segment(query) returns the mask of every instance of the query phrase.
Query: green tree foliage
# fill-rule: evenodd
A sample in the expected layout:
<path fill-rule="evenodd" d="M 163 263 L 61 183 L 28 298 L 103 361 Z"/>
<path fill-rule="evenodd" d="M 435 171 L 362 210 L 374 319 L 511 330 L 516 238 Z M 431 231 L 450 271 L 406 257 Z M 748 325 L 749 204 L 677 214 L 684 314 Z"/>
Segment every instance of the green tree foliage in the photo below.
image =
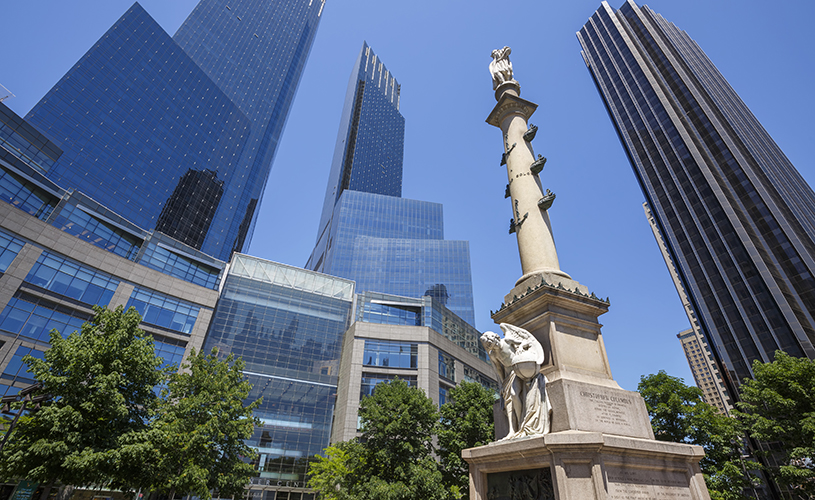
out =
<path fill-rule="evenodd" d="M 432 401 L 419 389 L 409 387 L 406 382 L 398 379 L 391 382 L 378 384 L 373 395 L 362 400 L 359 413 L 362 423 L 362 436 L 360 440 L 340 444 L 326 451 L 326 457 L 319 460 L 312 468 L 308 485 L 320 493 L 323 499 L 342 500 L 446 500 L 454 498 L 457 494 L 444 486 L 438 464 L 432 457 L 432 437 L 439 419 L 439 415 Z"/>
<path fill-rule="evenodd" d="M 364 464 L 364 448 L 357 440 L 338 443 L 325 449 L 324 456 L 317 456 L 310 469 L 308 486 L 321 493 L 322 500 L 353 500 L 352 489 Z"/>
<path fill-rule="evenodd" d="M 419 388 L 410 388 L 405 381 L 395 380 L 391 382 L 378 385 L 372 396 L 362 399 L 358 413 L 362 423 L 362 440 L 368 451 L 366 466 L 371 470 L 380 472 L 383 479 L 389 482 L 402 479 L 402 473 L 411 463 L 430 457 L 432 450 L 431 440 L 438 420 L 438 413 L 434 404 Z"/>
<path fill-rule="evenodd" d="M 716 500 L 738 500 L 751 498 L 742 494 L 754 479 L 747 471 L 759 469 L 757 463 L 743 461 L 741 455 L 743 433 L 740 424 L 736 419 L 721 414 L 702 400 L 702 391 L 696 387 L 688 387 L 681 378 L 669 376 L 663 370 L 658 373 L 641 377 L 638 389 L 645 401 L 656 439 L 664 441 L 696 444 L 704 448 L 705 456 L 700 463 L 712 498 Z"/>
<path fill-rule="evenodd" d="M 252 411 L 259 403 L 243 406 L 251 388 L 242 373 L 243 361 L 230 358 L 219 362 L 214 354 L 193 353 L 177 374 L 161 369 L 162 359 L 156 357 L 152 339 L 138 328 L 141 318 L 135 308 L 111 310 L 97 307 L 95 317 L 65 339 L 55 330 L 51 332 L 51 347 L 41 360 L 28 356 L 24 359 L 35 379 L 43 383 L 42 393 L 52 394 L 53 399 L 37 412 L 21 418 L 0 459 L 0 474 L 9 479 L 23 477 L 45 483 L 56 481 L 74 486 L 101 485 L 115 489 L 192 494 L 208 500 L 212 489 L 225 497 L 241 497 L 254 469 L 248 462 L 254 453 L 244 442 L 253 433 Z M 160 399 L 155 388 L 162 385 Z"/>
<path fill-rule="evenodd" d="M 217 349 L 209 355 L 194 350 L 178 372 L 170 374 L 160 402 L 156 417 L 145 435 L 129 443 L 122 457 L 134 458 L 143 465 L 139 481 L 145 489 L 169 495 L 176 493 L 189 494 L 208 500 L 213 489 L 222 497 L 242 497 L 255 468 L 249 462 L 254 456 L 254 450 L 243 441 L 251 437 L 256 422 L 251 413 L 260 404 L 259 400 L 244 407 L 244 402 L 252 387 L 243 374 L 244 362 L 231 356 L 222 362 L 217 359 Z M 124 459 L 120 462 L 126 467 L 130 460 Z"/>
<path fill-rule="evenodd" d="M 96 316 L 64 339 L 55 329 L 50 334 L 51 347 L 41 360 L 28 356 L 23 359 L 35 379 L 43 384 L 42 392 L 55 397 L 34 415 L 21 418 L 4 450 L 0 464 L 0 473 L 7 478 L 22 477 L 47 483 L 57 480 L 65 484 L 83 485 L 108 483 L 115 474 L 115 456 L 123 437 L 138 434 L 146 430 L 148 419 L 157 402 L 154 386 L 162 380 L 161 361 L 154 354 L 153 341 L 138 328 L 141 318 L 133 307 L 126 312 L 120 306 L 114 310 L 95 307 Z"/>
<path fill-rule="evenodd" d="M 440 407 L 441 418 L 438 433 L 438 453 L 446 485 L 456 485 L 464 498 L 469 498 L 469 466 L 461 457 L 461 450 L 487 444 L 494 440 L 494 417 L 493 413 L 494 393 L 480 384 L 464 381 L 457 387 L 449 390 L 447 402 Z"/>
<path fill-rule="evenodd" d="M 779 465 L 768 470 L 779 484 L 789 488 L 801 498 L 815 498 L 815 391 L 815 361 L 792 357 L 777 350 L 774 363 L 753 362 L 754 379 L 745 381 L 740 388 L 741 402 L 737 403 L 737 415 L 744 423 L 751 436 L 760 441 L 780 444 L 771 451 Z"/>

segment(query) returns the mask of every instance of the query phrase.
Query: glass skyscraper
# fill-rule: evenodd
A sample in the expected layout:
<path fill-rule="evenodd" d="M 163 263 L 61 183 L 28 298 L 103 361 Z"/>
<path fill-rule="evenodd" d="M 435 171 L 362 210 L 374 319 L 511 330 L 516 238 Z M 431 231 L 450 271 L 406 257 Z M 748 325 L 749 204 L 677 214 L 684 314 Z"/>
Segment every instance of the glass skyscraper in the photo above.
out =
<path fill-rule="evenodd" d="M 324 0 L 202 0 L 172 38 L 136 2 L 26 116 L 27 121 L 46 134 L 64 153 L 42 173 L 65 189 L 77 189 L 146 231 L 157 230 L 217 258 L 227 261 L 232 251 L 248 247 L 258 206 L 285 122 L 324 7 Z"/>
<path fill-rule="evenodd" d="M 343 192 L 348 189 L 397 197 L 401 197 L 405 121 L 400 112 L 400 86 L 371 48 L 364 42 L 351 74 L 343 109 L 320 223 L 318 239 L 322 237 L 330 222 L 334 208 Z"/>
<path fill-rule="evenodd" d="M 470 324 L 474 324 L 472 284 L 468 241 L 444 241 L 442 208 L 440 204 L 401 198 L 405 120 L 400 112 L 400 86 L 368 44 L 364 44 L 353 69 L 346 96 L 315 247 L 305 267 L 317 271 L 354 280 L 358 291 L 371 291 L 409 297 L 431 296 Z"/>
<path fill-rule="evenodd" d="M 62 150 L 0 102 L 0 395 L 14 395 L 35 381 L 22 362 L 26 354 L 42 360 L 50 344 L 50 331 L 56 330 L 66 337 L 95 315 L 93 306 L 136 308 L 142 317 L 140 328 L 153 339 L 156 353 L 168 365 L 178 365 L 189 351 L 202 345 L 218 296 L 218 289 L 224 263 L 157 233 L 146 233 L 78 191 L 65 191 L 41 174 L 60 159 Z"/>
<path fill-rule="evenodd" d="M 797 357 L 815 357 L 815 194 L 698 45 L 683 31 L 649 9 L 628 1 L 616 13 L 605 2 L 577 34 L 584 58 L 620 138 L 699 323 L 732 388 L 750 375 L 753 360 L 771 361 L 779 349 Z"/>

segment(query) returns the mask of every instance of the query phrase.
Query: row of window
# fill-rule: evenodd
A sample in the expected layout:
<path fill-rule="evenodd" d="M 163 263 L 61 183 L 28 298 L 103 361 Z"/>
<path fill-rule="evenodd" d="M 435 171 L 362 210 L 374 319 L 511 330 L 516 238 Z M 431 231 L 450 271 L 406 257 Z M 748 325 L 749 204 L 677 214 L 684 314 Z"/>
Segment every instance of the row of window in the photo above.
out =
<path fill-rule="evenodd" d="M 130 260 L 135 260 L 142 243 L 140 239 L 114 226 L 96 218 L 74 205 L 66 205 L 59 213 L 54 221 L 54 226 L 69 234 L 73 235 L 105 250 Z"/>
<path fill-rule="evenodd" d="M 44 359 L 44 351 L 39 350 L 23 346 L 19 346 L 2 373 L 2 377 L 8 384 L 0 383 L 0 396 L 16 394 L 21 389 L 11 386 L 11 381 L 33 384 L 35 381 L 23 360 L 25 356 L 30 355 L 40 360 Z M 162 358 L 163 362 L 160 368 L 179 365 L 185 351 L 184 347 L 167 344 L 157 340 L 154 343 L 156 356 Z"/>
<path fill-rule="evenodd" d="M 194 261 L 177 254 L 167 249 L 154 244 L 149 244 L 139 263 L 168 275 L 211 289 L 216 290 L 220 281 L 220 270 Z"/>
<path fill-rule="evenodd" d="M 364 344 L 363 361 L 364 366 L 410 369 L 418 369 L 418 343 L 366 339 Z M 440 377 L 453 384 L 457 382 L 455 366 L 456 359 L 445 352 L 438 350 L 438 372 Z M 464 364 L 464 372 L 461 380 L 478 383 L 487 388 L 497 391 L 497 383 L 468 365 Z"/>
<path fill-rule="evenodd" d="M 107 274 L 76 263 L 66 258 L 44 251 L 30 271 L 25 281 L 54 292 L 88 304 L 96 304 L 104 306 L 109 304 L 120 282 L 121 281 Z"/>
<path fill-rule="evenodd" d="M 418 366 L 418 345 L 414 343 L 387 341 L 366 339 L 364 347 L 363 364 L 367 366 L 372 366 L 396 368 L 407 368 L 416 369 Z"/>
<path fill-rule="evenodd" d="M 109 304 L 120 282 L 109 274 L 81 265 L 64 257 L 44 251 L 40 256 L 24 281 L 87 304 L 105 306 Z M 145 322 L 189 334 L 197 318 L 200 307 L 188 302 L 168 296 L 159 292 L 136 287 L 126 307 L 135 306 Z M 23 241 L 0 232 L 0 272 L 4 272 L 23 246 Z M 4 310 L 2 318 L 9 320 L 7 327 L 0 323 L 0 328 L 18 333 L 22 332 L 25 323 L 22 319 L 21 306 L 10 303 L 10 309 Z M 42 339 L 43 333 L 31 328 L 26 328 L 29 337 Z M 50 327 L 45 332 L 45 340 Z"/>
<path fill-rule="evenodd" d="M 391 381 L 397 379 L 407 382 L 409 387 L 417 387 L 417 376 L 413 375 L 376 374 L 368 373 L 363 373 L 362 375 L 360 389 L 360 400 L 373 394 L 375 388 L 379 383 Z"/>
<path fill-rule="evenodd" d="M 83 323 L 90 319 L 88 315 L 43 299 L 18 292 L 9 302 L 0 315 L 0 329 L 18 335 L 45 343 L 49 342 L 51 331 L 55 329 L 65 338 L 71 333 L 80 329 Z"/>
<path fill-rule="evenodd" d="M 184 333 L 190 334 L 197 318 L 200 307 L 155 291 L 144 288 L 136 287 L 125 308 L 133 306 L 141 315 L 144 322 Z"/>

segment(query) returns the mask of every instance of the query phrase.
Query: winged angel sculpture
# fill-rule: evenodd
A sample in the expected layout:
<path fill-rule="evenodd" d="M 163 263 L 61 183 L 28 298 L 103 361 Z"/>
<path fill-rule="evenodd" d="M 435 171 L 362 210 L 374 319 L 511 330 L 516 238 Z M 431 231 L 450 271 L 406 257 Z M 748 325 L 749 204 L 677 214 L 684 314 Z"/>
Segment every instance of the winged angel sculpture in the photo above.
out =
<path fill-rule="evenodd" d="M 546 378 L 539 372 L 546 358 L 541 345 L 533 335 L 524 329 L 503 322 L 500 327 L 504 334 L 503 338 L 493 332 L 486 332 L 481 337 L 481 341 L 488 353 L 502 384 L 501 392 L 509 425 L 509 431 L 504 440 L 549 433 L 550 427 L 550 418 L 551 406 L 545 391 Z"/>

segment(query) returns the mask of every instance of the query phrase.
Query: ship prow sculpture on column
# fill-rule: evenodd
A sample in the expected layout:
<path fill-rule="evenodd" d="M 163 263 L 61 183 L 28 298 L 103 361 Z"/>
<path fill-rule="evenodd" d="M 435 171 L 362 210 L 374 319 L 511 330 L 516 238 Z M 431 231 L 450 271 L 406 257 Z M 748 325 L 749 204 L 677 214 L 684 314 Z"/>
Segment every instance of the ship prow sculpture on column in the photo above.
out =
<path fill-rule="evenodd" d="M 601 299 L 560 269 L 549 214 L 556 196 L 542 185 L 540 175 L 547 160 L 540 155 L 536 159 L 532 146 L 538 128 L 528 122 L 538 105 L 520 97 L 520 85 L 514 78 L 509 46 L 493 51 L 490 67 L 497 103 L 486 121 L 501 130 L 503 147 L 501 166 L 506 165 L 508 180 L 504 196 L 510 199 L 512 215 L 508 232 L 517 238 L 522 274 L 492 317 L 503 331 L 503 337 L 490 331 L 481 336 L 503 386 L 496 410 L 496 442 L 462 451 L 470 467 L 470 500 L 538 500 L 681 499 L 704 500 L 710 499 L 698 464 L 704 453 L 700 446 L 655 441 L 644 401 L 639 393 L 623 390 L 612 378 L 598 317 L 608 311 L 609 301 Z"/>

